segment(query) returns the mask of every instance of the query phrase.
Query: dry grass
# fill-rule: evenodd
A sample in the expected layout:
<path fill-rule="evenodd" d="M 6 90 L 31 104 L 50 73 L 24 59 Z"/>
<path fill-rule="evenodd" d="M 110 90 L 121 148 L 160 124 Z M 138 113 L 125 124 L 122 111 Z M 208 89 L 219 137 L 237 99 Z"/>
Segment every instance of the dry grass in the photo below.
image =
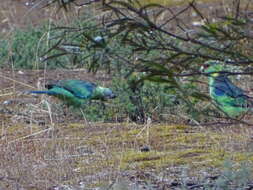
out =
<path fill-rule="evenodd" d="M 177 180 L 184 180 L 188 178 L 200 179 L 204 176 L 217 174 L 222 168 L 225 160 L 235 161 L 235 168 L 240 162 L 253 162 L 252 147 L 252 127 L 240 125 L 224 127 L 194 127 L 182 125 L 160 124 L 151 124 L 139 125 L 132 123 L 88 123 L 84 120 L 76 120 L 71 115 L 64 116 L 49 104 L 47 108 L 40 103 L 48 98 L 31 98 L 31 96 L 15 96 L 16 92 L 24 88 L 24 84 L 34 86 L 33 75 L 29 75 L 26 79 L 16 73 L 14 80 L 21 82 L 14 86 L 6 80 L 2 80 L 2 88 L 0 100 L 1 104 L 0 115 L 1 119 L 0 160 L 0 189 L 14 189 L 18 188 L 31 189 L 49 189 L 55 186 L 65 185 L 78 188 L 82 185 L 89 189 L 108 185 L 119 179 L 125 179 L 127 184 L 140 184 L 148 182 L 153 184 L 159 189 Z M 12 103 L 5 105 L 1 103 L 10 100 L 16 100 Z M 80 74 L 82 77 L 92 79 L 92 76 Z M 149 151 L 141 151 L 147 146 Z M 55 71 L 48 75 L 56 76 Z M 39 75 L 39 72 L 35 72 L 34 77 Z M 7 94 L 13 93 L 12 98 Z M 77 77 L 76 72 L 72 73 Z M 104 82 L 108 79 L 103 78 Z"/>
<path fill-rule="evenodd" d="M 223 161 L 229 159 L 239 163 L 244 161 L 253 162 L 252 147 L 252 128 L 244 126 L 235 126 L 218 128 L 194 127 L 178 125 L 157 124 L 139 125 L 128 123 L 89 123 L 82 122 L 78 123 L 58 124 L 45 125 L 41 126 L 33 124 L 6 124 L 1 126 L 1 141 L 0 166 L 1 176 L 0 187 L 4 189 L 13 189 L 17 186 L 27 189 L 46 189 L 55 185 L 63 184 L 68 185 L 76 185 L 81 182 L 87 187 L 95 187 L 107 184 L 114 180 L 123 176 L 129 178 L 138 176 L 140 172 L 144 175 L 143 180 L 149 180 L 144 174 L 148 174 L 157 175 L 152 180 L 156 183 L 160 182 L 159 176 L 162 176 L 168 180 L 179 179 L 186 170 L 183 168 L 188 168 L 188 175 L 201 178 L 205 171 L 211 171 L 210 175 L 215 174 L 217 168 L 221 168 Z M 145 146 L 150 147 L 150 151 L 144 152 L 140 150 Z"/>
<path fill-rule="evenodd" d="M 149 182 L 159 189 L 178 180 L 193 179 L 197 180 L 207 176 L 216 175 L 222 168 L 225 160 L 233 160 L 236 168 L 242 162 L 253 163 L 252 148 L 252 127 L 241 125 L 222 127 L 209 126 L 210 127 L 163 124 L 156 124 L 148 123 L 144 125 L 139 125 L 132 123 L 88 123 L 84 120 L 76 120 L 71 115 L 64 116 L 49 104 L 42 103 L 48 98 L 35 98 L 25 95 L 17 96 L 17 92 L 24 89 L 24 85 L 35 87 L 35 78 L 44 73 L 37 71 L 25 77 L 16 73 L 11 84 L 8 79 L 2 80 L 2 87 L 0 99 L 1 104 L 0 113 L 1 120 L 0 159 L 0 189 L 15 189 L 19 188 L 30 189 L 49 189 L 55 186 L 65 185 L 77 188 L 84 185 L 87 189 L 108 185 L 123 178 L 127 184 L 138 185 Z M 85 79 L 96 80 L 90 75 L 84 75 L 81 71 L 79 76 L 73 71 L 74 76 Z M 55 76 L 64 77 L 65 75 L 58 71 L 48 72 L 48 76 Z M 15 100 L 10 104 L 5 105 L 1 103 L 10 100 Z M 108 82 L 106 77 L 99 80 Z M 142 151 L 146 146 L 149 151 Z M 72 74 L 68 71 L 67 77 Z"/>
<path fill-rule="evenodd" d="M 68 118 L 62 118 L 65 122 L 63 123 L 57 122 L 53 119 L 50 123 L 50 112 L 46 110 L 40 110 L 38 106 L 35 110 L 40 114 L 40 119 L 45 122 L 39 123 L 34 112 L 25 112 L 29 117 L 24 120 L 29 123 L 20 122 L 17 118 L 13 117 L 13 113 L 1 113 L 1 138 L 0 145 L 1 149 L 0 158 L 0 168 L 1 174 L 0 179 L 0 188 L 5 189 L 14 189 L 18 187 L 26 189 L 46 189 L 58 185 L 71 185 L 75 188 L 81 184 L 88 188 L 93 188 L 110 184 L 111 182 L 120 178 L 126 178 L 133 183 L 137 183 L 135 180 L 150 181 L 154 184 L 164 184 L 169 183 L 174 180 L 183 178 L 184 173 L 187 172 L 188 177 L 193 177 L 199 179 L 208 171 L 209 175 L 215 174 L 218 170 L 222 168 L 223 162 L 228 159 L 238 163 L 247 161 L 251 163 L 253 161 L 252 148 L 252 127 L 249 127 L 241 125 L 225 127 L 193 127 L 181 125 L 157 124 L 151 124 L 139 125 L 131 123 L 93 123 L 68 121 Z M 143 147 L 149 147 L 149 152 L 141 151 Z M 24 106 L 15 104 L 16 108 Z M 166 179 L 166 182 L 160 179 Z"/>

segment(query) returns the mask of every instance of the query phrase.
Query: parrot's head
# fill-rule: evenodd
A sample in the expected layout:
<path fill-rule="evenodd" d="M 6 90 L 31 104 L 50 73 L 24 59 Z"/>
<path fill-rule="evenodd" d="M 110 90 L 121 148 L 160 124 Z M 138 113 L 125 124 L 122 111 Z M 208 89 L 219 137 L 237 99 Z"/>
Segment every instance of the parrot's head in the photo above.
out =
<path fill-rule="evenodd" d="M 97 88 L 99 89 L 101 97 L 99 97 L 103 100 L 113 99 L 117 97 L 112 91 L 111 89 L 102 87 Z"/>
<path fill-rule="evenodd" d="M 210 75 L 211 76 L 218 76 L 219 74 L 218 72 L 224 71 L 224 67 L 222 63 L 222 62 L 214 60 L 208 60 L 210 61 L 206 61 L 203 65 L 200 70 L 202 70 L 200 71 Z"/>

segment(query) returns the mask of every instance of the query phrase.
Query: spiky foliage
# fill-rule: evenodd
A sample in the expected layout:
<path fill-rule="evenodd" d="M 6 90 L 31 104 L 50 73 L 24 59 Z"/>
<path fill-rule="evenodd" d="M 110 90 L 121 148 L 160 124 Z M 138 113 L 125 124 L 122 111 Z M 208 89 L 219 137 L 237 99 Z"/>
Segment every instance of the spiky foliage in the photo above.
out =
<path fill-rule="evenodd" d="M 200 120 L 202 116 L 207 116 L 206 112 L 210 113 L 207 106 L 207 110 L 200 104 L 200 100 L 206 100 L 206 95 L 199 90 L 199 64 L 211 59 L 222 61 L 230 59 L 229 64 L 239 64 L 241 68 L 245 67 L 252 68 L 252 36 L 249 31 L 252 26 L 251 17 L 248 13 L 251 7 L 249 1 L 243 0 L 237 0 L 233 1 L 225 0 L 223 5 L 211 4 L 205 7 L 200 6 L 199 1 L 184 2 L 185 6 L 173 11 L 166 6 L 158 4 L 158 0 L 153 4 L 143 4 L 143 1 L 135 0 L 129 0 L 107 1 L 88 1 L 91 3 L 97 3 L 96 6 L 102 6 L 101 13 L 96 11 L 94 19 L 96 22 L 90 27 L 62 27 L 58 28 L 63 34 L 55 36 L 59 41 L 50 49 L 55 49 L 60 50 L 59 56 L 66 51 L 70 52 L 71 47 L 77 49 L 82 61 L 77 63 L 81 66 L 85 67 L 94 72 L 101 70 L 106 70 L 112 74 L 119 73 L 131 82 L 131 74 L 138 73 L 142 76 L 135 82 L 140 84 L 144 80 L 160 83 L 165 83 L 169 89 L 168 94 L 172 92 L 175 97 L 182 102 L 185 112 L 196 120 Z M 75 0 L 66 2 L 54 0 L 51 5 L 55 2 L 59 2 L 59 6 L 68 10 L 68 6 L 79 6 L 74 4 Z M 101 14 L 100 20 L 95 19 L 99 13 Z M 104 39 L 101 43 L 95 39 Z M 52 58 L 45 56 L 45 60 Z M 83 15 L 88 15 L 85 10 Z M 77 39 L 78 35 L 78 42 L 72 39 Z M 230 7 L 228 11 L 225 7 Z M 130 86 L 129 89 L 135 89 Z M 208 8 L 212 6 L 214 9 Z M 133 86 L 137 84 L 130 84 Z"/>

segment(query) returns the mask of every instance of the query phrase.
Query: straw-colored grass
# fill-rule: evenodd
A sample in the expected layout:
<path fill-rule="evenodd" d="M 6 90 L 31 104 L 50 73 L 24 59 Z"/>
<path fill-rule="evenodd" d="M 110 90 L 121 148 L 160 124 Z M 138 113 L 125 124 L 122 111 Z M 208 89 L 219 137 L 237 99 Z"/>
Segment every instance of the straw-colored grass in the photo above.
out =
<path fill-rule="evenodd" d="M 182 170 L 178 173 L 172 173 L 177 168 L 182 168 L 187 167 L 189 170 L 189 176 L 197 176 L 202 177 L 200 171 L 205 171 L 215 168 L 222 168 L 224 160 L 231 160 L 238 163 L 247 161 L 252 163 L 253 157 L 251 150 L 252 144 L 251 135 L 252 127 L 239 126 L 216 128 L 194 127 L 178 125 L 159 125 L 155 124 L 145 125 L 139 125 L 127 123 L 91 123 L 83 123 L 58 124 L 45 126 L 40 126 L 32 124 L 14 124 L 7 126 L 2 126 L 0 159 L 1 165 L 0 169 L 4 175 L 19 179 L 18 183 L 24 187 L 34 186 L 44 188 L 57 184 L 77 184 L 81 179 L 86 187 L 95 187 L 105 184 L 123 174 L 123 172 L 132 171 L 152 172 L 158 175 L 166 175 L 169 170 L 171 176 L 181 175 Z M 140 151 L 143 146 L 149 146 L 151 151 L 145 152 Z"/>

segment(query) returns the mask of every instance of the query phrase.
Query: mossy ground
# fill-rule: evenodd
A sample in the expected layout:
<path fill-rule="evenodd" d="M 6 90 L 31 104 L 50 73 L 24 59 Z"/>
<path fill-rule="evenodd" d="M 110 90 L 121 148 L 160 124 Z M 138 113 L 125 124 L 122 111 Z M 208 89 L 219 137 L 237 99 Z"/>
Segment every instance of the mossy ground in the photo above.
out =
<path fill-rule="evenodd" d="M 32 124 L 14 124 L 7 126 L 2 125 L 0 162 L 1 164 L 0 170 L 3 175 L 8 177 L 17 179 L 19 184 L 27 189 L 32 187 L 35 189 L 47 188 L 56 184 L 76 184 L 81 181 L 88 187 L 94 187 L 108 183 L 114 179 L 128 172 L 136 174 L 139 172 L 155 174 L 159 176 L 165 176 L 169 179 L 180 177 L 186 168 L 190 176 L 197 176 L 201 177 L 201 171 L 211 171 L 210 175 L 223 167 L 224 160 L 232 160 L 236 163 L 245 162 L 252 162 L 253 158 L 252 150 L 253 142 L 251 136 L 252 127 L 243 126 L 219 127 L 217 128 L 197 127 L 178 125 L 161 124 L 139 125 L 131 123 L 88 123 L 84 121 L 80 123 L 56 124 L 44 126 L 40 126 Z M 6 183 L 0 183 L 2 188 L 6 189 L 14 184 L 10 180 L 6 180 Z M 148 146 L 150 150 L 146 152 L 141 151 L 143 146 Z"/>

